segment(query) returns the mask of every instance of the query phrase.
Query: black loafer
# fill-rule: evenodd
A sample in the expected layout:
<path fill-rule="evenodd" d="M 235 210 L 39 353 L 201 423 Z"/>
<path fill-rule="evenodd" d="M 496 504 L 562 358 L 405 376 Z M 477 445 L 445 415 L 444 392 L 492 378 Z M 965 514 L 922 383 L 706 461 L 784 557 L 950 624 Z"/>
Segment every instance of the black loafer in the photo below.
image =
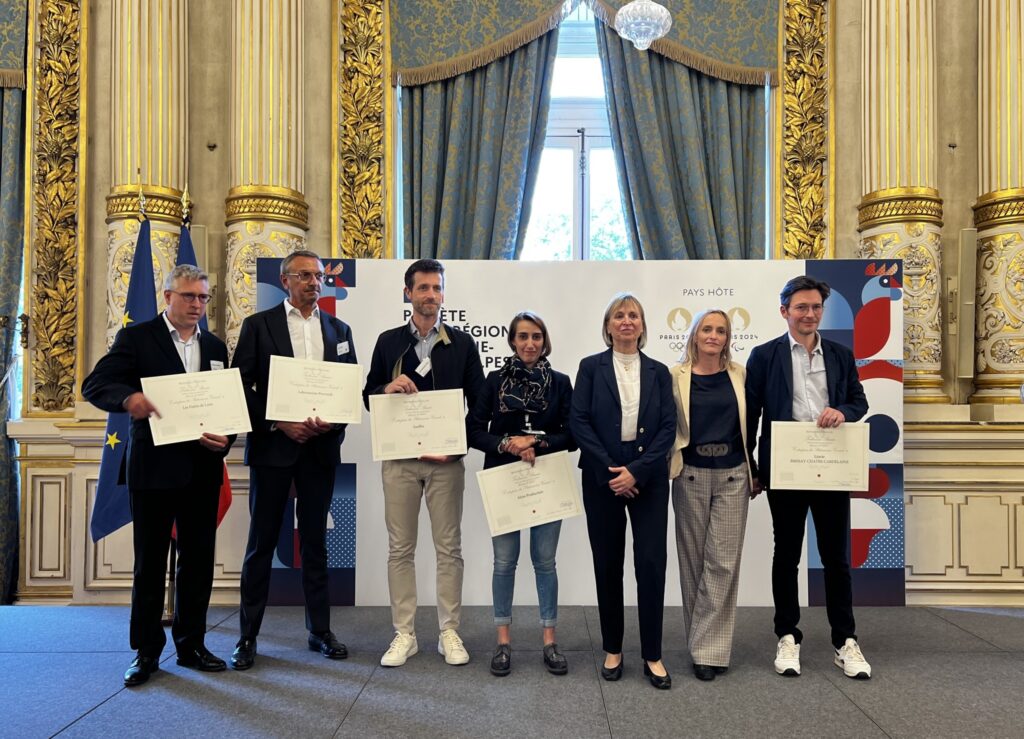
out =
<path fill-rule="evenodd" d="M 146 682 L 151 674 L 159 669 L 159 659 L 156 657 L 146 657 L 139 651 L 124 674 L 123 680 L 126 687 L 135 687 L 141 685 Z"/>
<path fill-rule="evenodd" d="M 256 639 L 243 638 L 238 641 L 230 659 L 230 665 L 232 669 L 239 671 L 247 670 L 253 666 L 257 652 Z"/>
<path fill-rule="evenodd" d="M 319 633 L 310 633 L 308 639 L 308 646 L 311 651 L 318 651 L 325 657 L 331 659 L 345 659 L 348 655 L 347 647 L 337 639 L 331 631 Z"/>
<path fill-rule="evenodd" d="M 660 690 L 667 690 L 671 688 L 672 684 L 671 676 L 666 671 L 666 675 L 662 676 L 659 676 L 653 673 L 648 664 L 647 661 L 644 661 L 644 673 L 648 678 L 652 686 Z"/>
<path fill-rule="evenodd" d="M 551 643 L 544 646 L 543 651 L 544 664 L 549 672 L 554 675 L 565 675 L 568 671 L 568 666 L 566 657 L 558 651 L 557 643 Z"/>
<path fill-rule="evenodd" d="M 226 669 L 226 665 L 224 661 L 211 653 L 211 652 L 201 645 L 190 649 L 178 652 L 177 664 L 186 667 L 206 672 L 218 672 Z"/>
<path fill-rule="evenodd" d="M 623 666 L 621 658 L 619 664 L 611 668 L 601 665 L 600 672 L 602 678 L 607 681 L 617 681 L 622 677 L 623 671 Z"/>
<path fill-rule="evenodd" d="M 498 644 L 495 651 L 490 664 L 490 670 L 492 675 L 499 677 L 507 676 L 511 671 L 511 649 L 509 644 Z"/>
<path fill-rule="evenodd" d="M 715 679 L 716 675 L 716 671 L 712 666 L 699 664 L 694 663 L 693 666 L 693 671 L 696 678 L 703 681 L 711 681 Z"/>

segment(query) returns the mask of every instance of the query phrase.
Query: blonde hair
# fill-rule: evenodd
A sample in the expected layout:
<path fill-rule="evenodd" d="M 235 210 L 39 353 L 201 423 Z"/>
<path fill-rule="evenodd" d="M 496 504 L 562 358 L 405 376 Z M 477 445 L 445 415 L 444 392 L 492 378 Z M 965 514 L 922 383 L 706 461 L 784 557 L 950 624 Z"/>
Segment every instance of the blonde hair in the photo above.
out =
<path fill-rule="evenodd" d="M 613 296 L 608 305 L 604 314 L 602 326 L 602 337 L 607 347 L 613 347 L 613 341 L 607 327 L 612 314 L 624 304 L 629 303 L 636 305 L 640 314 L 642 325 L 642 330 L 638 340 L 638 349 L 642 349 L 646 345 L 647 333 L 646 321 L 643 306 L 634 294 L 627 292 L 620 292 Z"/>
<path fill-rule="evenodd" d="M 728 315 L 724 310 L 716 308 L 708 308 L 697 314 L 693 321 L 692 326 L 686 341 L 686 348 L 684 353 L 680 358 L 680 362 L 694 364 L 698 361 L 697 335 L 703 321 L 710 315 L 714 314 L 722 316 L 726 326 L 727 338 L 720 357 L 721 369 L 727 368 L 731 360 L 731 337 L 732 333 L 731 322 Z"/>

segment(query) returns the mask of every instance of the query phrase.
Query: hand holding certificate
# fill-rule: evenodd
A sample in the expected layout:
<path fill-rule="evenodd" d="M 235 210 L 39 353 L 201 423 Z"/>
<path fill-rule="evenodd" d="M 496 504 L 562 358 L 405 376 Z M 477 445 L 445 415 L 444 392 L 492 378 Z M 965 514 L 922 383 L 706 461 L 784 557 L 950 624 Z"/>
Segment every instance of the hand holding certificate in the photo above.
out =
<path fill-rule="evenodd" d="M 318 418 L 327 423 L 360 423 L 362 419 L 361 396 L 362 366 L 353 364 L 298 359 L 276 355 L 271 355 L 267 397 L 266 419 L 274 421 L 302 422 L 309 418 Z"/>
<path fill-rule="evenodd" d="M 427 456 L 465 455 L 467 451 L 465 420 L 464 395 L 461 389 L 418 392 L 414 394 L 393 393 L 370 395 L 372 449 L 374 461 L 417 458 Z"/>
<path fill-rule="evenodd" d="M 159 417 L 151 416 L 149 422 L 155 446 L 200 439 L 205 434 L 227 435 L 248 432 L 251 428 L 239 370 L 234 368 L 225 370 L 183 373 L 141 379 L 143 393 L 160 413 Z"/>
<path fill-rule="evenodd" d="M 770 488 L 774 490 L 816 490 L 863 491 L 868 489 L 869 429 L 867 423 L 844 423 L 834 428 L 820 428 L 813 422 L 776 422 L 772 423 L 771 466 Z"/>
<path fill-rule="evenodd" d="M 582 514 L 582 505 L 572 464 L 568 453 L 563 451 L 537 457 L 534 466 L 522 461 L 478 471 L 477 477 L 490 530 L 494 536 Z"/>

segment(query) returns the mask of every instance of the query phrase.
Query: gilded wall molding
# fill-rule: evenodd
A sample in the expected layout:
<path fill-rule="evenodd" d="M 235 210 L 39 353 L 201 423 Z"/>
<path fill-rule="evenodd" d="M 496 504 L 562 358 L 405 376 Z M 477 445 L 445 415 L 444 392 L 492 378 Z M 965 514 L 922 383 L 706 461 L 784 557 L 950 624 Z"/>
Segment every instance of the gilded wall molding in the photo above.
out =
<path fill-rule="evenodd" d="M 998 226 L 1024 223 L 1024 188 L 1013 188 L 988 193 L 980 197 L 973 206 L 975 227 L 979 230 L 988 229 Z"/>
<path fill-rule="evenodd" d="M 150 220 L 171 223 L 179 225 L 182 219 L 181 191 L 170 188 L 147 185 L 141 188 L 145 201 L 146 214 Z M 123 185 L 113 187 L 106 199 L 107 224 L 122 219 L 136 219 L 139 214 L 139 186 Z"/>
<path fill-rule="evenodd" d="M 77 325 L 79 309 L 79 260 L 84 220 L 81 216 L 84 169 L 81 154 L 84 132 L 82 87 L 85 81 L 83 45 L 88 4 L 83 0 L 38 0 L 35 13 L 37 42 L 29 46 L 30 59 L 35 59 L 33 101 L 29 111 L 32 145 L 28 166 L 32 174 L 29 201 L 31 228 L 31 253 L 26 265 L 29 281 L 28 300 L 32 337 L 27 411 L 64 412 L 73 406 L 77 352 Z"/>
<path fill-rule="evenodd" d="M 916 222 L 931 223 L 939 227 L 943 226 L 942 215 L 942 201 L 936 189 L 927 187 L 898 187 L 873 192 L 864 196 L 858 206 L 858 230 L 863 231 L 880 225 Z"/>
<path fill-rule="evenodd" d="M 288 188 L 268 185 L 248 185 L 234 187 L 229 190 L 225 205 L 226 225 L 248 221 L 270 221 L 288 224 L 304 230 L 309 230 L 308 205 L 302 193 Z"/>
<path fill-rule="evenodd" d="M 335 94 L 334 157 L 334 179 L 336 212 L 332 221 L 332 254 L 350 258 L 380 258 L 386 256 L 384 233 L 385 192 L 385 96 L 390 90 L 385 72 L 385 0 L 336 0 L 340 17 L 333 27 L 335 36 L 333 46 L 338 56 L 332 70 Z"/>
<path fill-rule="evenodd" d="M 784 0 L 783 21 L 783 73 L 781 82 L 782 108 L 780 164 L 782 171 L 782 204 L 781 209 L 782 251 L 775 256 L 790 259 L 821 259 L 831 255 L 827 224 L 826 191 L 830 161 L 829 73 L 828 0 Z"/>

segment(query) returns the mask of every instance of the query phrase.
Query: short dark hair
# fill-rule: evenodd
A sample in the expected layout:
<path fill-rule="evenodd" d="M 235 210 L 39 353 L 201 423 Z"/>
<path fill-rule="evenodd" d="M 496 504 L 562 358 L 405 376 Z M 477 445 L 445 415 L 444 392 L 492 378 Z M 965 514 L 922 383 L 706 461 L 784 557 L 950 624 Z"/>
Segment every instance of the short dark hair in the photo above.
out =
<path fill-rule="evenodd" d="M 438 261 L 434 259 L 420 259 L 411 264 L 405 273 L 404 279 L 406 288 L 412 290 L 414 283 L 414 276 L 417 272 L 430 273 L 436 273 L 442 276 L 442 286 L 445 272 L 443 265 Z"/>
<path fill-rule="evenodd" d="M 518 325 L 521 321 L 528 321 L 533 323 L 539 327 L 543 336 L 543 345 L 541 355 L 543 358 L 549 356 L 551 352 L 551 344 L 547 327 L 543 320 L 536 314 L 530 311 L 523 311 L 516 314 L 512 319 L 509 325 L 507 341 L 510 348 L 515 352 L 515 347 L 513 342 Z"/>
<path fill-rule="evenodd" d="M 323 265 L 323 258 L 318 254 L 310 250 L 302 249 L 292 252 L 284 257 L 281 263 L 280 270 L 281 275 L 287 274 L 293 261 L 297 258 L 312 258 L 317 260 Z"/>
<path fill-rule="evenodd" d="M 817 290 L 821 296 L 823 303 L 827 300 L 832 290 L 827 283 L 815 279 L 806 275 L 802 275 L 791 279 L 784 286 L 780 294 L 780 304 L 788 309 L 792 295 L 797 292 L 805 290 Z"/>

